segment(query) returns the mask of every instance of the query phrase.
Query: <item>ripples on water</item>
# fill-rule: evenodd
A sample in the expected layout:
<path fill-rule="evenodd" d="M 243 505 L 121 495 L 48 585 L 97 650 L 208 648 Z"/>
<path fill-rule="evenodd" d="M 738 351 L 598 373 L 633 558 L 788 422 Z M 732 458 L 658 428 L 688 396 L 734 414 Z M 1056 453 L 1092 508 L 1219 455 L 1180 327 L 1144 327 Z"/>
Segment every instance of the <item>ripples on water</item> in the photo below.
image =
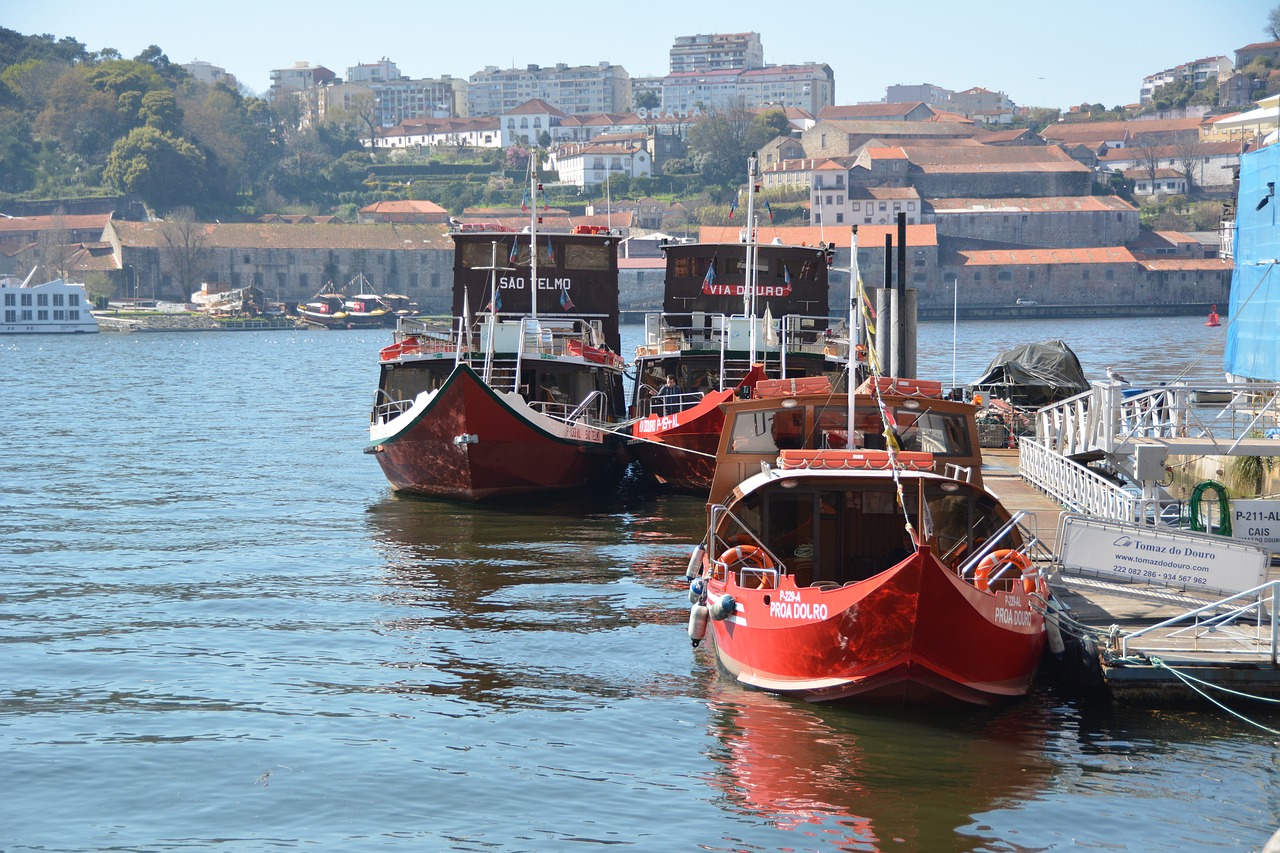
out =
<path fill-rule="evenodd" d="M 381 849 L 546 850 L 620 843 L 633 849 L 814 850 L 1250 849 L 1270 835 L 1279 788 L 1274 740 L 1217 713 L 1087 709 L 1047 688 L 1004 710 L 900 714 L 803 705 L 739 689 L 715 671 L 710 648 L 688 649 L 682 571 L 703 512 L 696 499 L 654 495 L 630 479 L 615 493 L 570 503 L 539 501 L 520 512 L 395 497 L 362 445 L 383 333 L 271 333 L 0 340 L 0 558 L 0 850 Z M 1140 378 L 1162 356 L 1193 349 L 1207 330 L 1190 319 L 1115 323 L 962 325 L 961 381 L 972 380 L 1004 345 L 1062 336 L 1094 376 L 1110 363 Z M 922 326 L 921 370 L 950 378 L 951 324 Z"/>

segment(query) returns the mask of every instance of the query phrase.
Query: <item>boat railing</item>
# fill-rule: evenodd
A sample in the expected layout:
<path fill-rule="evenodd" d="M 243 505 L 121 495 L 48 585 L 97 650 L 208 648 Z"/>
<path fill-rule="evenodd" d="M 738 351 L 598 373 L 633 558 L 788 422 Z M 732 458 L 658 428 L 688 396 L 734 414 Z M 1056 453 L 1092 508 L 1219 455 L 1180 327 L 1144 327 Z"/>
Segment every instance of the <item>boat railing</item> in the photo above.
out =
<path fill-rule="evenodd" d="M 958 568 L 957 573 L 961 578 L 972 578 L 977 568 L 987 558 L 999 550 L 1012 550 L 1024 556 L 1034 565 L 1037 554 L 1047 560 L 1051 556 L 1034 530 L 1028 527 L 1028 523 L 1034 525 L 1036 516 L 1024 511 L 1020 511 L 1015 514 L 973 552 Z M 1002 562 L 995 574 L 988 578 L 988 584 L 1001 579 L 1013 566 L 1013 562 Z M 1012 536 L 1016 530 L 1023 542 L 1020 546 L 1011 548 L 1001 544 L 1007 542 L 1012 543 Z"/>
<path fill-rule="evenodd" d="M 531 408 L 557 420 L 567 423 L 590 422 L 601 423 L 605 421 L 607 398 L 600 390 L 594 390 L 578 404 L 553 401 L 535 401 L 530 403 Z"/>
<path fill-rule="evenodd" d="M 1144 646 L 1141 653 L 1187 653 L 1187 638 L 1191 640 L 1191 651 L 1253 656 L 1261 654 L 1267 655 L 1273 668 L 1278 662 L 1277 651 L 1280 643 L 1280 581 L 1273 580 L 1181 614 L 1175 617 L 1118 636 L 1116 643 L 1121 657 L 1128 657 L 1131 644 L 1150 635 L 1153 642 L 1166 642 L 1168 646 Z"/>
<path fill-rule="evenodd" d="M 638 413 L 641 417 L 670 415 L 686 410 L 695 406 L 703 399 L 704 394 L 700 392 L 684 392 L 674 395 L 660 396 L 650 388 L 647 395 L 642 392 L 638 405 Z"/>
<path fill-rule="evenodd" d="M 394 419 L 410 409 L 414 403 L 413 399 L 394 400 L 380 387 L 375 394 L 375 403 L 371 413 L 371 424 L 382 424 Z"/>
<path fill-rule="evenodd" d="M 757 352 L 803 352 L 839 356 L 842 352 L 847 356 L 847 342 L 833 337 L 833 320 L 825 316 L 790 314 L 774 319 L 770 326 L 763 317 L 750 317 L 746 315 L 702 312 L 685 313 L 654 313 L 645 315 L 645 340 L 637 349 L 637 356 L 673 354 L 691 351 L 748 350 L 750 343 L 750 336 L 754 326 Z"/>
<path fill-rule="evenodd" d="M 708 514 L 709 524 L 705 542 L 711 544 L 706 553 L 711 557 L 712 575 L 716 580 L 724 580 L 728 572 L 728 565 L 719 558 L 731 548 L 746 544 L 759 548 L 774 568 L 771 576 L 774 586 L 777 586 L 778 566 L 785 572 L 785 564 L 777 555 L 773 553 L 757 535 L 725 506 L 721 504 L 710 505 Z M 730 538 L 715 533 L 724 524 L 729 522 L 733 523 L 735 531 Z M 742 577 L 743 571 L 751 571 L 757 567 L 745 567 L 739 570 L 739 584 L 743 586 Z"/>

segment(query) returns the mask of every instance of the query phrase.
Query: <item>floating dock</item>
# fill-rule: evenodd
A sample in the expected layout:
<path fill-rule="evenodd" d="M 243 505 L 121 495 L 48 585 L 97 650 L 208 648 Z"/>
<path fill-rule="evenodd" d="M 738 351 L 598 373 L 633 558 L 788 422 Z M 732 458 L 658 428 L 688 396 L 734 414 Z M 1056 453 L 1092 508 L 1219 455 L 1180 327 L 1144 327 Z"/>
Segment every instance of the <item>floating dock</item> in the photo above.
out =
<path fill-rule="evenodd" d="M 1215 598 L 1147 584 L 1108 581 L 1070 575 L 1055 564 L 1050 583 L 1068 609 L 1063 620 L 1064 635 L 1076 628 L 1087 637 L 1083 653 L 1097 656 L 1097 670 L 1107 694 L 1120 702 L 1151 703 L 1218 701 L 1232 704 L 1231 690 L 1251 696 L 1280 696 L 1280 669 L 1276 660 L 1275 591 L 1260 600 L 1256 594 L 1219 605 Z M 983 480 L 1011 512 L 1021 511 L 1047 553 L 1059 554 L 1060 519 L 1070 511 L 1020 476 L 1018 449 L 983 449 Z M 1266 581 L 1280 581 L 1280 570 L 1274 564 L 1268 568 Z"/>

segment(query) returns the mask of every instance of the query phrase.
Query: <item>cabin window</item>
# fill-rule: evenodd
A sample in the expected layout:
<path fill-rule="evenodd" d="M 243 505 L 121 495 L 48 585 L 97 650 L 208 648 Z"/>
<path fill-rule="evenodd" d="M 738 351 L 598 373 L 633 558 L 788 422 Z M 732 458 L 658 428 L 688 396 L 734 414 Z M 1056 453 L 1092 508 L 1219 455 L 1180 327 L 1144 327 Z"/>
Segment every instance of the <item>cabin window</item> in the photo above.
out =
<path fill-rule="evenodd" d="M 598 270 L 606 271 L 610 269 L 611 252 L 609 248 L 602 244 L 586 244 L 570 243 L 565 246 L 563 252 L 565 269 Z"/>
<path fill-rule="evenodd" d="M 16 306 L 16 294 L 10 293 L 6 293 L 4 296 L 4 306 Z"/>
<path fill-rule="evenodd" d="M 5 311 L 5 315 L 4 315 L 6 323 L 12 323 L 16 322 L 16 317 L 17 313 L 16 309 L 9 309 Z"/>
<path fill-rule="evenodd" d="M 64 294 L 56 293 L 52 295 L 52 305 L 56 307 L 62 306 L 64 303 Z"/>
<path fill-rule="evenodd" d="M 49 303 L 49 294 L 41 293 L 37 295 L 37 300 L 36 304 L 39 306 L 47 306 Z"/>

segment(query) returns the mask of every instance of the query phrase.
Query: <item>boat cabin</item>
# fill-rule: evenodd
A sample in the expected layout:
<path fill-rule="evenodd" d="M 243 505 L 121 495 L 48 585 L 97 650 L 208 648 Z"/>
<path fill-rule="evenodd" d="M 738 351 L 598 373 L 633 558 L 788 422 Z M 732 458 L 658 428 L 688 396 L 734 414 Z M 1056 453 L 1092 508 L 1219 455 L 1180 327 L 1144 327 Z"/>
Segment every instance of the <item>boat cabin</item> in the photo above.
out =
<path fill-rule="evenodd" d="M 868 578 L 901 562 L 915 549 L 905 527 L 906 518 L 943 563 L 954 570 L 999 532 L 1010 516 L 993 495 L 971 484 L 926 473 L 908 471 L 900 474 L 906 513 L 897 503 L 897 487 L 889 470 L 875 470 L 874 460 L 865 471 L 833 470 L 785 471 L 759 475 L 731 495 L 731 512 L 720 516 L 715 547 L 731 547 L 748 531 L 780 562 L 779 572 L 792 574 L 798 588 L 820 583 L 839 585 Z M 1020 542 L 1015 531 L 1001 540 L 1000 548 L 1016 548 Z M 929 523 L 920 522 L 922 509 Z"/>
<path fill-rule="evenodd" d="M 869 394 L 857 394 L 852 442 L 848 433 L 848 403 L 845 394 L 821 393 L 780 394 L 776 396 L 760 396 L 725 404 L 725 417 L 709 501 L 721 503 L 737 484 L 761 469 L 761 463 L 776 464 L 781 451 L 791 449 L 885 449 L 885 427 L 880 408 Z M 933 471 L 960 471 L 961 478 L 981 487 L 981 453 L 975 420 L 975 407 L 967 403 L 911 393 L 884 393 L 882 399 L 895 425 L 894 430 L 900 451 L 932 453 Z M 787 381 L 756 386 L 763 394 L 773 394 L 793 386 Z"/>

